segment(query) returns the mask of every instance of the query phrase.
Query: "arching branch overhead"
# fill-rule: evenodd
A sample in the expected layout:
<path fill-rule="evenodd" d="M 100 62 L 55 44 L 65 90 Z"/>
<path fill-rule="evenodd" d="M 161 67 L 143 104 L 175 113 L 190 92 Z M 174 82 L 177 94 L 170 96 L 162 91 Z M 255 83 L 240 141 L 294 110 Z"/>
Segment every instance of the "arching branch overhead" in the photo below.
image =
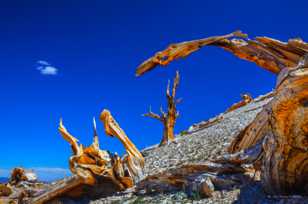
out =
<path fill-rule="evenodd" d="M 297 65 L 302 57 L 308 53 L 308 44 L 300 39 L 291 39 L 287 42 L 284 42 L 266 37 L 257 37 L 253 40 L 249 39 L 246 34 L 244 34 L 240 31 L 236 31 L 226 35 L 210 37 L 207 38 L 183 42 L 169 45 L 166 49 L 158 52 L 152 57 L 143 62 L 136 70 L 136 76 L 140 76 L 158 66 L 158 65 L 165 66 L 174 60 L 185 57 L 205 46 L 218 46 L 232 53 L 238 57 L 255 63 L 261 67 L 273 73 L 277 74 L 285 67 L 293 67 Z"/>

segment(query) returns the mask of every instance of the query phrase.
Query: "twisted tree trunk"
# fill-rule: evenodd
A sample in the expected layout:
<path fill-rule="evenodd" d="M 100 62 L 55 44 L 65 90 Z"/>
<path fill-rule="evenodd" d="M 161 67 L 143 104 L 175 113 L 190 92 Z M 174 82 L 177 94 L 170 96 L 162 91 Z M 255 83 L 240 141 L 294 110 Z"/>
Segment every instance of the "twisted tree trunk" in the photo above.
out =
<path fill-rule="evenodd" d="M 239 32 L 235 32 L 228 35 L 211 37 L 198 40 L 189 41 L 170 45 L 165 50 L 158 52 L 152 57 L 145 61 L 137 68 L 136 73 L 139 76 L 153 69 L 158 65 L 165 66 L 174 60 L 185 57 L 205 46 L 218 46 L 232 53 L 238 57 L 255 63 L 265 69 L 275 74 L 279 74 L 276 88 L 274 98 L 257 116 L 253 122 L 239 135 L 234 139 L 229 148 L 230 153 L 240 154 L 249 149 L 257 148 L 258 144 L 263 143 L 263 147 L 260 155 L 262 159 L 261 165 L 256 165 L 257 170 L 261 169 L 262 182 L 265 189 L 269 194 L 301 194 L 308 195 L 308 56 L 308 44 L 300 39 L 290 39 L 287 43 L 266 37 L 258 37 L 254 40 L 248 39 L 247 36 Z"/>
<path fill-rule="evenodd" d="M 294 71 L 284 70 L 288 72 L 286 77 L 281 79 L 282 83 L 277 86 L 276 95 L 267 111 L 268 111 L 270 116 L 268 123 L 270 130 L 265 136 L 263 148 L 264 150 L 264 156 L 262 168 L 262 181 L 267 192 L 271 194 L 288 194 L 293 193 L 308 194 L 308 75 L 299 75 L 303 71 Z M 307 65 L 306 72 L 308 74 L 308 67 Z M 279 75 L 284 75 L 283 73 Z"/>

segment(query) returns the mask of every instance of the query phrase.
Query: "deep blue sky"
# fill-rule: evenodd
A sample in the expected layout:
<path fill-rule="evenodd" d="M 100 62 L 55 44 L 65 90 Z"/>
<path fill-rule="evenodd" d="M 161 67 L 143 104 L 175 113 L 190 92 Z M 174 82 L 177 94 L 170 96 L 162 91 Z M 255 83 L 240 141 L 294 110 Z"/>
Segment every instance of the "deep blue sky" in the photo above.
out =
<path fill-rule="evenodd" d="M 159 68 L 139 78 L 135 78 L 134 73 L 137 66 L 156 51 L 164 48 L 170 43 L 228 33 L 238 29 L 248 33 L 250 37 L 265 35 L 283 40 L 294 37 L 301 37 L 305 39 L 308 33 L 308 1 L 265 0 L 253 1 L 184 1 L 142 0 L 118 1 L 38 0 L 12 0 L 0 2 L 0 116 L 0 168 L 9 168 L 21 165 L 25 167 L 54 167 L 67 168 L 71 151 L 69 145 L 62 139 L 57 130 L 59 118 L 63 117 L 64 123 L 70 132 L 87 145 L 92 141 L 92 116 L 98 117 L 103 108 L 109 108 L 116 119 L 135 144 L 141 148 L 160 142 L 162 130 L 161 124 L 157 121 L 141 117 L 151 104 L 153 111 L 158 111 L 160 104 L 165 104 L 165 87 L 169 78 L 173 78 L 176 69 L 180 70 L 181 78 L 178 96 L 183 98 L 183 103 L 178 106 L 181 114 L 176 127 L 176 132 L 186 129 L 192 124 L 204 120 L 222 112 L 229 106 L 240 99 L 240 93 L 249 92 L 255 97 L 271 90 L 274 86 L 275 76 L 251 63 L 240 60 L 218 48 L 205 48 L 183 60 L 173 63 L 166 69 Z M 123 148 L 119 141 L 105 137 L 101 123 L 98 128 L 101 138 L 101 148 L 122 153 Z M 58 68 L 58 75 L 42 75 L 37 68 L 37 60 L 44 60 Z"/>

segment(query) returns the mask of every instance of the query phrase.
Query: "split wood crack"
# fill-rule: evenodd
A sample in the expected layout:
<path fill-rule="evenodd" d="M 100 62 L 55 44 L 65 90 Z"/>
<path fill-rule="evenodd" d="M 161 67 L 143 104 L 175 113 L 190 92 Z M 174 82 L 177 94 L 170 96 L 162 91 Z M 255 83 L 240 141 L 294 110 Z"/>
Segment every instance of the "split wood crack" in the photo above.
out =
<path fill-rule="evenodd" d="M 230 52 L 238 57 L 255 63 L 265 69 L 273 73 L 278 75 L 275 89 L 272 101 L 264 107 L 251 124 L 235 138 L 229 148 L 229 155 L 225 155 L 224 163 L 235 164 L 239 165 L 247 163 L 253 163 L 255 171 L 261 171 L 261 181 L 265 190 L 268 194 L 279 195 L 299 194 L 308 195 L 308 44 L 300 39 L 291 39 L 286 43 L 266 37 L 258 37 L 254 40 L 248 39 L 246 34 L 237 31 L 230 34 L 172 44 L 162 51 L 158 52 L 152 57 L 142 63 L 136 70 L 136 75 L 139 76 L 154 69 L 157 65 L 166 66 L 174 60 L 185 57 L 205 46 L 218 46 Z M 241 106 L 241 102 L 230 108 L 231 110 Z M 243 101 L 244 105 L 248 103 L 252 100 L 247 96 L 247 102 Z M 214 162 L 221 163 L 222 160 L 218 160 Z"/>
<path fill-rule="evenodd" d="M 136 70 L 136 75 L 140 76 L 154 69 L 159 65 L 166 66 L 174 60 L 185 57 L 206 46 L 213 46 L 220 47 L 238 57 L 255 63 L 261 67 L 277 75 L 277 83 L 270 102 L 263 107 L 251 124 L 246 127 L 241 133 L 234 138 L 228 149 L 228 154 L 199 165 L 185 165 L 170 172 L 164 172 L 143 178 L 144 158 L 107 109 L 102 112 L 100 118 L 103 123 L 107 135 L 118 138 L 123 145 L 127 153 L 124 159 L 106 150 L 100 149 L 95 120 L 93 142 L 88 148 L 79 143 L 78 139 L 69 133 L 61 121 L 59 126 L 59 130 L 64 139 L 71 145 L 73 154 L 68 161 L 73 176 L 61 182 L 54 188 L 32 199 L 30 203 L 39 204 L 61 197 L 79 197 L 86 195 L 91 197 L 106 196 L 136 186 L 136 191 L 154 187 L 161 182 L 174 187 L 184 187 L 188 182 L 187 178 L 198 173 L 211 173 L 212 177 L 201 184 L 205 196 L 210 196 L 214 186 L 220 184 L 219 179 L 212 175 L 221 174 L 232 174 L 243 175 L 248 172 L 259 172 L 263 187 L 267 194 L 276 195 L 308 194 L 308 54 L 308 44 L 300 39 L 290 39 L 287 43 L 266 37 L 259 37 L 250 40 L 247 35 L 239 31 L 230 34 L 172 44 L 164 50 L 157 53 L 142 63 Z M 163 138 L 160 145 L 166 144 L 174 139 L 174 125 L 179 114 L 175 105 L 180 101 L 175 98 L 180 76 L 177 71 L 170 94 L 170 82 L 166 91 L 168 111 L 164 112 L 161 108 L 161 116 L 151 111 L 143 116 L 154 118 L 162 122 L 164 126 Z M 227 109 L 227 113 L 254 101 L 249 95 L 243 95 L 243 100 Z M 15 176 L 12 182 L 18 183 L 26 178 Z M 218 119 L 204 124 L 208 126 L 222 119 Z M 7 186 L 2 186 L 0 190 L 8 192 Z"/>

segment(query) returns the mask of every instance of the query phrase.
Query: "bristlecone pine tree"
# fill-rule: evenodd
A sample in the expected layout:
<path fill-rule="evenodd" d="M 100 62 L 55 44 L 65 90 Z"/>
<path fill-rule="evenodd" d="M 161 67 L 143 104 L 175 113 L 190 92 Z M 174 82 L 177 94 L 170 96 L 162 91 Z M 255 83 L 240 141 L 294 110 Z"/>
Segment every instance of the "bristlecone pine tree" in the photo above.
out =
<path fill-rule="evenodd" d="M 170 95 L 170 81 L 168 81 L 167 90 L 166 89 L 167 105 L 167 109 L 168 107 L 167 113 L 163 111 L 162 106 L 160 109 L 161 115 L 155 113 L 151 111 L 151 106 L 149 112 L 143 115 L 144 116 L 156 119 L 162 122 L 163 124 L 163 137 L 161 141 L 160 145 L 163 145 L 168 143 L 174 140 L 174 129 L 176 121 L 179 115 L 179 113 L 176 108 L 176 106 L 180 101 L 180 99 L 175 99 L 177 87 L 178 88 L 180 76 L 178 71 L 177 70 L 173 83 L 172 92 Z"/>
<path fill-rule="evenodd" d="M 205 46 L 218 46 L 240 58 L 253 62 L 265 69 L 273 73 L 278 75 L 276 87 L 273 93 L 273 98 L 262 110 L 248 127 L 234 139 L 229 148 L 229 154 L 224 156 L 225 159 L 219 159 L 215 161 L 217 163 L 241 165 L 246 163 L 253 163 L 256 170 L 261 172 L 261 182 L 266 193 L 276 195 L 288 195 L 297 194 L 308 195 L 308 43 L 298 38 L 294 39 L 289 39 L 287 43 L 267 37 L 258 37 L 255 39 L 251 39 L 245 34 L 237 31 L 226 35 L 218 36 L 172 44 L 162 51 L 157 52 L 154 56 L 143 62 L 136 70 L 136 75 L 139 76 L 153 69 L 159 65 L 164 66 L 177 59 L 186 57 Z"/>

